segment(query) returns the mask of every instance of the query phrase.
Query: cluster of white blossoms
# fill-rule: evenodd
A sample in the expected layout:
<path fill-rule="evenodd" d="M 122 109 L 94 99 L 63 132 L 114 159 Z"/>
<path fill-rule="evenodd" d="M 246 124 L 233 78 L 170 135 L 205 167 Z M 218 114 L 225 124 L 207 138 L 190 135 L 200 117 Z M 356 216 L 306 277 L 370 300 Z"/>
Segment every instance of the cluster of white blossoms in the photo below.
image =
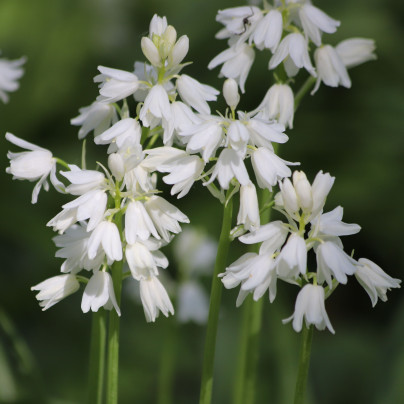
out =
<path fill-rule="evenodd" d="M 255 49 L 262 51 L 267 49 L 272 53 L 267 67 L 275 72 L 276 83 L 270 87 L 265 97 L 256 110 L 260 112 L 261 116 L 268 119 L 276 119 L 280 124 L 293 128 L 294 103 L 293 91 L 289 85 L 302 67 L 313 77 L 318 79 L 312 93 L 316 92 L 322 82 L 328 86 L 334 87 L 343 86 L 350 89 L 351 83 L 347 69 L 375 58 L 374 51 L 375 47 L 373 39 L 354 38 L 342 41 L 336 47 L 323 43 L 322 38 L 323 33 L 331 34 L 336 32 L 340 22 L 330 17 L 320 9 L 312 5 L 310 0 L 274 0 L 272 4 L 266 0 L 262 9 L 255 6 L 242 6 L 219 11 L 216 20 L 225 26 L 215 35 L 219 39 L 227 39 L 229 47 L 214 58 L 207 67 L 212 69 L 222 64 L 220 75 L 237 81 L 243 93 L 245 89 L 245 83 L 255 58 Z"/>
<path fill-rule="evenodd" d="M 0 59 L 0 99 L 5 103 L 9 102 L 9 97 L 7 93 L 16 91 L 19 87 L 18 79 L 20 79 L 24 73 L 22 66 L 26 60 L 23 56 L 22 58 L 15 60 Z"/>
<path fill-rule="evenodd" d="M 86 283 L 81 304 L 82 312 L 95 311 L 102 307 L 120 312 L 120 281 L 129 276 L 139 282 L 140 296 L 147 321 L 155 321 L 160 311 L 166 316 L 175 312 L 167 292 L 158 277 L 161 269 L 168 268 L 168 260 L 160 250 L 182 231 L 180 223 L 189 223 L 188 217 L 159 194 L 158 178 L 171 187 L 171 195 L 186 196 L 196 182 L 200 181 L 223 205 L 239 194 L 237 229 L 232 236 L 247 244 L 262 243 L 259 253 L 247 253 L 221 273 L 224 286 L 231 288 L 241 284 L 238 306 L 250 292 L 257 301 L 268 289 L 271 302 L 275 299 L 277 278 L 301 286 L 293 319 L 294 330 L 301 331 L 303 319 L 321 329 L 333 330 L 324 308 L 324 300 L 339 283 L 345 284 L 353 273 L 375 303 L 378 298 L 386 301 L 386 290 L 399 286 L 399 280 L 390 277 L 371 261 L 363 259 L 356 260 L 344 252 L 340 237 L 359 232 L 359 226 L 342 223 L 342 207 L 323 214 L 324 203 L 335 179 L 328 174 L 319 173 L 311 186 L 303 172 L 292 173 L 290 166 L 296 164 L 282 159 L 276 153 L 277 145 L 288 141 L 284 127 L 292 127 L 296 98 L 289 84 L 302 66 L 313 77 L 317 77 L 315 92 L 321 81 L 330 86 L 351 86 L 347 68 L 374 58 L 374 41 L 362 39 L 347 40 L 334 47 L 322 44 L 322 33 L 333 33 L 340 24 L 307 1 L 275 1 L 274 5 L 265 4 L 264 10 L 250 5 L 220 11 L 216 19 L 224 25 L 217 38 L 228 38 L 230 47 L 211 61 L 209 68 L 222 64 L 221 75 L 226 77 L 223 87 L 223 96 L 228 107 L 224 114 L 212 114 L 209 102 L 217 100 L 219 91 L 181 72 L 190 43 L 186 34 L 177 39 L 177 32 L 165 19 L 155 15 L 150 22 L 149 34 L 141 39 L 141 49 L 148 62 L 135 62 L 133 72 L 101 66 L 94 81 L 99 84 L 99 95 L 91 105 L 84 107 L 70 123 L 79 127 L 78 138 L 83 139 L 93 131 L 95 145 L 107 145 L 108 163 L 93 170 L 69 164 L 53 156 L 51 152 L 7 134 L 6 139 L 27 151 L 8 154 L 11 166 L 6 169 L 14 178 L 36 181 L 31 201 L 36 204 L 41 187 L 48 189 L 48 177 L 57 190 L 74 196 L 48 224 L 60 234 L 53 239 L 58 249 L 56 256 L 64 259 L 60 274 L 34 286 L 42 308 L 46 309 L 78 290 L 81 282 Z M 237 110 L 240 99 L 239 88 L 244 92 L 246 79 L 254 58 L 254 48 L 271 50 L 269 69 L 276 69 L 275 80 L 259 107 L 249 112 Z M 271 191 L 277 185 L 281 189 L 275 198 L 275 207 L 285 215 L 287 223 L 278 221 L 260 225 L 260 210 L 269 208 L 258 204 L 257 187 Z M 312 249 L 317 258 L 317 272 L 307 270 L 307 255 Z M 192 294 L 200 302 L 207 300 L 195 288 L 187 287 L 184 299 L 189 302 Z M 65 185 L 56 177 L 58 163 L 66 168 L 58 174 L 69 182 Z M 197 311 L 197 322 L 203 322 L 206 317 L 206 309 Z M 311 63 L 309 47 L 312 42 L 316 47 L 314 53 L 315 67 Z M 187 312 L 182 317 L 191 319 L 194 315 Z M 125 262 L 129 270 L 123 273 L 122 267 Z"/>
<path fill-rule="evenodd" d="M 369 295 L 374 306 L 379 298 L 383 301 L 387 300 L 386 293 L 390 288 L 400 287 L 400 280 L 392 278 L 370 260 L 363 258 L 356 260 L 345 252 L 340 237 L 358 233 L 361 227 L 356 224 L 347 224 L 342 221 L 343 210 L 340 206 L 329 212 L 322 212 L 328 194 L 334 182 L 334 177 L 320 171 L 311 185 L 302 171 L 295 171 L 291 181 L 288 177 L 279 183 L 280 190 L 275 197 L 275 208 L 285 216 L 286 222 L 274 221 L 238 238 L 244 244 L 262 243 L 258 253 L 246 253 L 227 268 L 225 273 L 221 274 L 223 284 L 227 289 L 241 285 L 236 305 L 240 306 L 248 294 L 253 293 L 253 300 L 259 300 L 267 290 L 271 302 L 275 299 L 278 279 L 289 283 L 298 285 L 302 288 L 297 297 L 294 314 L 283 322 L 293 321 L 294 331 L 301 331 L 304 319 L 307 326 L 313 324 L 320 330 L 327 328 L 334 334 L 334 330 L 325 310 L 325 300 L 339 284 L 346 284 L 349 276 L 354 275 Z M 315 271 L 308 269 L 308 253 L 312 249 L 316 256 L 317 267 Z"/>

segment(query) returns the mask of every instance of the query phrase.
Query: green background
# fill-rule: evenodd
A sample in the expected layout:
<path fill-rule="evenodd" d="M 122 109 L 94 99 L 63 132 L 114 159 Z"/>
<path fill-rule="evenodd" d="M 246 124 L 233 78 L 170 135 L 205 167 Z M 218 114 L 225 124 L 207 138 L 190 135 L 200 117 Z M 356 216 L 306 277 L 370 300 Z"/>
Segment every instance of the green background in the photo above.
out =
<path fill-rule="evenodd" d="M 362 232 L 343 241 L 347 251 L 355 250 L 355 257 L 366 257 L 376 262 L 393 277 L 403 278 L 404 251 L 403 247 L 404 89 L 403 61 L 404 57 L 404 2 L 392 0 L 319 0 L 314 4 L 342 23 L 337 33 L 323 38 L 333 44 L 350 37 L 374 38 L 376 42 L 378 59 L 351 70 L 352 90 L 322 87 L 314 97 L 306 96 L 295 117 L 295 129 L 287 131 L 291 139 L 282 148 L 282 156 L 289 161 L 299 161 L 311 181 L 320 169 L 335 176 L 336 182 L 327 201 L 327 207 L 344 206 L 344 221 L 361 224 Z M 135 60 L 143 60 L 139 45 L 153 14 L 165 15 L 180 35 L 187 34 L 191 41 L 187 59 L 194 62 L 184 72 L 219 89 L 222 81 L 217 78 L 218 70 L 207 71 L 207 63 L 225 47 L 225 42 L 213 39 L 220 26 L 215 21 L 216 10 L 243 4 L 239 1 L 161 0 L 0 0 L 0 48 L 4 57 L 12 59 L 25 55 L 28 59 L 20 89 L 11 95 L 9 105 L 0 104 L 0 133 L 9 132 L 48 149 L 67 161 L 79 163 L 80 144 L 77 138 L 77 129 L 69 124 L 80 108 L 91 103 L 97 95 L 97 87 L 92 81 L 98 64 L 130 71 Z M 58 273 L 61 261 L 54 257 L 53 232 L 45 225 L 67 200 L 62 194 L 40 192 L 38 205 L 30 205 L 33 184 L 14 181 L 5 172 L 7 150 L 16 148 L 7 144 L 0 139 L 0 183 L 2 188 L 0 231 L 1 242 L 0 297 L 1 318 L 0 337 L 0 402 L 37 403 L 81 403 L 85 396 L 90 316 L 80 311 L 80 292 L 44 313 L 40 311 L 30 287 Z M 311 403 L 363 403 L 392 404 L 404 402 L 404 300 L 401 290 L 392 290 L 387 303 L 379 302 L 373 310 L 365 291 L 354 280 L 338 289 L 327 302 L 327 311 L 337 334 L 315 333 L 309 386 Z M 132 298 L 128 287 L 123 297 L 120 394 L 122 403 L 157 403 L 160 361 L 170 351 L 176 368 L 172 375 L 173 402 L 188 404 L 198 400 L 204 328 L 196 325 L 175 326 L 175 319 L 159 318 L 155 324 L 146 324 L 142 309 Z M 280 320 L 292 314 L 297 289 L 289 285 L 280 285 L 274 304 L 265 303 L 256 403 L 290 403 L 293 390 L 299 338 L 288 325 L 283 327 Z M 241 310 L 235 308 L 236 290 L 225 291 L 219 333 L 213 403 L 231 403 Z M 185 199 L 176 202 L 193 223 L 203 227 L 214 237 L 218 236 L 222 208 L 198 185 Z M 271 75 L 267 69 L 269 54 L 258 56 L 248 79 L 240 108 L 247 110 L 257 106 L 271 82 Z M 243 252 L 240 244 L 234 243 L 231 259 L 235 259 Z M 176 274 L 176 265 L 169 250 L 165 249 L 172 263 L 170 272 Z M 89 149 L 90 158 L 98 155 L 96 147 Z"/>

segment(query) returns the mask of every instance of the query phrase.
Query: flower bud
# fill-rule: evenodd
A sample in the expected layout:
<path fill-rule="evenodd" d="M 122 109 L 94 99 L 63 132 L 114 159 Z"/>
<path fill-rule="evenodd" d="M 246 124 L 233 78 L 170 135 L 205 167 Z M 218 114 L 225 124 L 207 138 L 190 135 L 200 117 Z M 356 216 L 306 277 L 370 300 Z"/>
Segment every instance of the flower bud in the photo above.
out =
<path fill-rule="evenodd" d="M 169 57 L 169 63 L 171 66 L 175 66 L 181 63 L 184 58 L 188 52 L 189 48 L 189 39 L 186 35 L 182 35 L 179 39 L 174 46 L 169 54 L 168 59 Z"/>
<path fill-rule="evenodd" d="M 125 173 L 124 161 L 121 155 L 117 153 L 113 153 L 109 155 L 108 161 L 108 165 L 114 177 L 119 181 L 122 179 Z"/>
<path fill-rule="evenodd" d="M 283 204 L 285 209 L 290 215 L 290 216 L 295 217 L 295 213 L 299 211 L 298 199 L 294 187 L 288 177 L 284 181 L 279 183 L 280 188 L 282 195 Z"/>
<path fill-rule="evenodd" d="M 238 86 L 235 80 L 231 78 L 230 78 L 226 80 L 225 81 L 223 87 L 223 95 L 228 106 L 233 110 L 236 108 L 240 100 L 240 96 L 238 92 Z"/>
<path fill-rule="evenodd" d="M 311 211 L 313 204 L 313 200 L 311 186 L 304 172 L 300 171 L 295 171 L 293 174 L 293 183 L 298 200 L 300 206 L 305 213 Z"/>
<path fill-rule="evenodd" d="M 147 37 L 142 37 L 141 43 L 141 47 L 142 51 L 151 64 L 155 66 L 159 66 L 161 63 L 161 58 L 159 52 L 157 48 L 151 39 Z"/>
<path fill-rule="evenodd" d="M 158 48 L 162 59 L 166 59 L 170 53 L 176 41 L 177 35 L 175 28 L 173 26 L 169 25 L 161 37 Z"/>

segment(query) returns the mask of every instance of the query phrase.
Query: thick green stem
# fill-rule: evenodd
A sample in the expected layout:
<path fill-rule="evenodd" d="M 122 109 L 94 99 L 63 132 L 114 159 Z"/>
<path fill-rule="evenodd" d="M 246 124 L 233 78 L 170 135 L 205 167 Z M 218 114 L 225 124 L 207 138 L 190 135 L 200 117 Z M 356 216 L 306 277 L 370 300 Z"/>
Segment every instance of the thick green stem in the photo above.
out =
<path fill-rule="evenodd" d="M 230 199 L 224 208 L 222 226 L 217 254 L 211 288 L 210 303 L 208 321 L 206 334 L 204 356 L 202 374 L 200 397 L 200 404 L 210 404 L 212 395 L 214 360 L 219 313 L 222 290 L 222 283 L 218 276 L 219 273 L 224 272 L 230 243 L 230 235 L 233 207 L 232 199 Z"/>
<path fill-rule="evenodd" d="M 263 299 L 258 300 L 257 302 L 253 301 L 252 297 L 248 296 L 246 300 L 243 304 L 243 311 L 242 328 L 238 352 L 238 362 L 235 387 L 234 392 L 234 404 L 253 404 L 255 398 L 257 371 L 259 355 L 259 338 L 262 322 Z M 260 206 L 264 206 L 270 203 L 273 198 L 273 194 L 266 189 L 261 191 L 260 200 Z M 261 211 L 260 219 L 261 225 L 268 223 L 270 219 L 271 209 Z M 259 244 L 253 247 L 256 253 L 259 249 Z"/>
<path fill-rule="evenodd" d="M 88 404 L 102 404 L 103 400 L 103 393 L 105 365 L 106 333 L 106 314 L 104 309 L 102 308 L 92 314 L 92 323 L 90 347 L 89 377 L 88 394 Z"/>
<path fill-rule="evenodd" d="M 118 404 L 118 384 L 119 362 L 119 342 L 120 322 L 120 318 L 115 310 L 116 309 L 111 309 L 109 316 L 108 345 L 108 358 L 107 381 L 107 404 Z M 114 287 L 115 295 L 118 306 L 120 306 L 121 297 L 122 271 L 122 262 L 115 262 L 112 268 L 112 276 Z"/>
<path fill-rule="evenodd" d="M 111 309 L 109 317 L 108 344 L 108 358 L 107 381 L 107 387 L 106 404 L 118 404 L 118 385 L 119 363 L 119 344 L 120 318 L 115 309 Z M 111 270 L 115 295 L 118 306 L 120 306 L 121 299 L 122 281 L 123 274 L 122 269 L 123 265 L 123 261 L 113 263 Z M 115 222 L 120 233 L 122 233 L 122 211 L 119 211 L 115 217 Z M 118 191 L 115 200 L 115 207 L 119 209 L 120 201 L 119 193 Z M 117 191 L 119 185 L 117 183 Z"/>
<path fill-rule="evenodd" d="M 158 394 L 157 404 L 171 404 L 175 402 L 173 398 L 173 382 L 175 374 L 176 362 L 176 358 L 178 349 L 180 335 L 178 333 L 178 327 L 175 319 L 169 319 L 172 321 L 167 321 L 166 328 L 164 331 L 164 338 L 163 342 L 160 366 L 159 381 L 157 394 Z"/>
<path fill-rule="evenodd" d="M 295 395 L 294 404 L 303 404 L 305 399 L 305 394 L 310 360 L 311 348 L 314 326 L 312 325 L 308 328 L 303 324 L 302 335 L 302 341 L 301 346 L 299 366 L 296 384 L 295 391 Z"/>

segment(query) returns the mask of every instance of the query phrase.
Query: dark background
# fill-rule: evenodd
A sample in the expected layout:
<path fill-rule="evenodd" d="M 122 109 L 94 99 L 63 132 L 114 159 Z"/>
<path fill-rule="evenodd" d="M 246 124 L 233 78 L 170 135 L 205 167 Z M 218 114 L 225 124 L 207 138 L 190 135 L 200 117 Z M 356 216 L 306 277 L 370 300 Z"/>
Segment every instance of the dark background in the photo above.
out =
<path fill-rule="evenodd" d="M 314 4 L 342 23 L 337 33 L 324 39 L 334 45 L 348 37 L 372 38 L 376 41 L 378 59 L 350 70 L 352 89 L 322 87 L 314 97 L 306 96 L 295 117 L 295 129 L 287 131 L 291 139 L 282 148 L 282 156 L 290 161 L 299 161 L 311 181 L 320 169 L 337 177 L 326 207 L 344 206 L 344 221 L 361 224 L 362 232 L 343 241 L 347 251 L 355 250 L 355 257 L 366 257 L 376 262 L 393 277 L 403 278 L 403 190 L 404 146 L 403 3 L 398 0 L 319 0 Z M 244 4 L 240 1 L 158 0 L 141 1 L 119 0 L 0 0 L 0 47 L 3 56 L 12 59 L 25 55 L 28 59 L 19 91 L 11 94 L 9 104 L 0 106 L 0 131 L 3 136 L 7 131 L 46 148 L 67 161 L 79 164 L 80 148 L 76 128 L 68 124 L 80 108 L 91 103 L 97 95 L 97 87 L 92 81 L 98 64 L 130 71 L 135 60 L 143 60 L 139 45 L 153 14 L 165 15 L 180 35 L 187 34 L 191 41 L 187 59 L 194 62 L 184 71 L 202 82 L 221 88 L 222 81 L 217 78 L 218 70 L 207 71 L 207 63 L 225 47 L 225 42 L 213 39 L 220 26 L 214 21 L 217 9 Z M 80 292 L 43 313 L 39 308 L 30 287 L 58 273 L 61 261 L 54 257 L 53 232 L 45 225 L 67 200 L 62 194 L 40 192 L 38 205 L 30 205 L 33 184 L 14 181 L 5 173 L 7 149 L 17 150 L 2 140 L 0 181 L 2 192 L 0 203 L 1 268 L 0 273 L 0 402 L 41 403 L 46 401 L 63 404 L 83 402 L 85 396 L 90 318 L 80 311 Z M 372 403 L 383 404 L 404 402 L 404 300 L 401 290 L 392 290 L 387 303 L 379 302 L 373 310 L 366 292 L 353 279 L 347 286 L 338 288 L 327 302 L 327 310 L 337 335 L 319 331 L 314 337 L 310 384 L 310 403 Z M 177 403 L 195 403 L 198 399 L 204 328 L 193 324 L 177 327 L 174 319 L 159 318 L 155 324 L 146 324 L 142 309 L 127 290 L 123 297 L 122 311 L 120 403 L 157 403 L 160 361 L 164 352 L 172 352 L 175 363 L 173 375 L 173 396 Z M 280 320 L 292 314 L 297 290 L 289 285 L 280 285 L 274 305 L 265 302 L 257 394 L 257 403 L 290 403 L 294 385 L 299 337 L 289 325 L 283 326 Z M 225 291 L 219 332 L 217 366 L 213 402 L 231 403 L 241 310 L 235 308 L 236 290 Z M 183 200 L 176 202 L 195 224 L 203 227 L 215 238 L 219 233 L 221 207 L 199 185 Z M 246 96 L 241 99 L 240 110 L 255 108 L 272 81 L 267 66 L 269 53 L 257 58 L 246 84 Z M 240 245 L 234 243 L 232 260 L 241 254 Z M 171 264 L 171 273 L 175 273 L 176 264 L 167 248 Z M 98 155 L 96 147 L 89 149 L 90 158 Z"/>

